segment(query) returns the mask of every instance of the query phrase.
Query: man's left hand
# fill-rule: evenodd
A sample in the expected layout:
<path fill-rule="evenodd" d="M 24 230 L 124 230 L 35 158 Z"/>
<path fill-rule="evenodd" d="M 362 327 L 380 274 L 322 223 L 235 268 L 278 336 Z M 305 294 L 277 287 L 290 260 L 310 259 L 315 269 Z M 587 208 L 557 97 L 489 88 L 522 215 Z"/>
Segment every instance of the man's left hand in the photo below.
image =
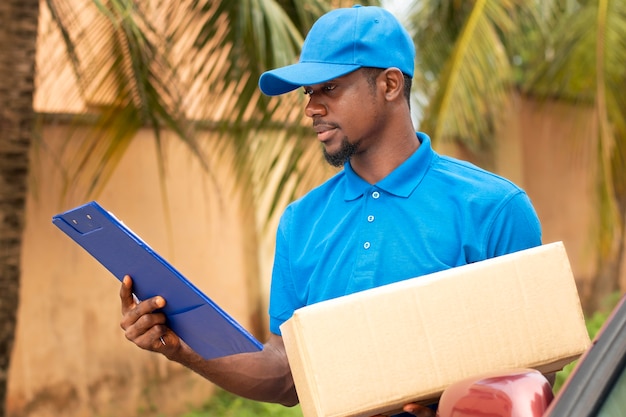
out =
<path fill-rule="evenodd" d="M 415 403 L 409 403 L 404 406 L 403 409 L 404 412 L 412 414 L 418 417 L 435 417 L 436 415 L 435 411 L 425 406 Z M 389 417 L 382 415 L 377 415 L 371 417 Z"/>
<path fill-rule="evenodd" d="M 437 413 L 430 408 L 415 403 L 411 403 L 404 406 L 403 409 L 406 412 L 414 415 L 418 417 L 435 417 Z"/>

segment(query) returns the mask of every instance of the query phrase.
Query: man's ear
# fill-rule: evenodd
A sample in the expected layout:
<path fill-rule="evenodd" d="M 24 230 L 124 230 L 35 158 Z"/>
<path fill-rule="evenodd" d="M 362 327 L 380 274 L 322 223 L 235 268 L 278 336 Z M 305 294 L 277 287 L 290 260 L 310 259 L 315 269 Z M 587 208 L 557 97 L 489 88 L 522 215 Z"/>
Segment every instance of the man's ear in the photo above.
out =
<path fill-rule="evenodd" d="M 402 73 L 398 68 L 393 67 L 384 70 L 382 74 L 380 74 L 383 78 L 385 82 L 385 98 L 390 101 L 395 100 L 399 98 L 404 99 L 404 77 Z"/>

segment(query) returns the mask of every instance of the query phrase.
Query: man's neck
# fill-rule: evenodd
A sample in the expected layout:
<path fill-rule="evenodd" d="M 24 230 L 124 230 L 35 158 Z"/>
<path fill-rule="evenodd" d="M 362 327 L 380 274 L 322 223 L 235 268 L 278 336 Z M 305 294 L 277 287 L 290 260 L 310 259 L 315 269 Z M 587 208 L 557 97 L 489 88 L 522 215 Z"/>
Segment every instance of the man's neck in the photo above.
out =
<path fill-rule="evenodd" d="M 368 148 L 366 151 L 360 152 L 352 156 L 350 163 L 353 171 L 370 184 L 374 184 L 380 181 L 388 175 L 411 156 L 419 147 L 420 143 L 416 136 L 415 132 L 405 132 L 404 134 L 391 140 L 380 140 L 376 146 Z"/>

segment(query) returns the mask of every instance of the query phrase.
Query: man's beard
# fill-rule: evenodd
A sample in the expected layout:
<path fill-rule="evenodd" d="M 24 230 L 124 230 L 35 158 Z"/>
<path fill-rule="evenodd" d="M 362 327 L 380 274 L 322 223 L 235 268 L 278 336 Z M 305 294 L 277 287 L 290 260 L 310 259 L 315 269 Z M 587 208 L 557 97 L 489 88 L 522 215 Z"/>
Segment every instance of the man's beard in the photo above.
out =
<path fill-rule="evenodd" d="M 326 149 L 323 149 L 323 153 L 326 160 L 329 164 L 335 167 L 340 167 L 344 165 L 357 151 L 358 147 L 358 143 L 350 143 L 345 136 L 342 140 L 340 149 L 336 152 L 332 154 L 328 153 Z"/>

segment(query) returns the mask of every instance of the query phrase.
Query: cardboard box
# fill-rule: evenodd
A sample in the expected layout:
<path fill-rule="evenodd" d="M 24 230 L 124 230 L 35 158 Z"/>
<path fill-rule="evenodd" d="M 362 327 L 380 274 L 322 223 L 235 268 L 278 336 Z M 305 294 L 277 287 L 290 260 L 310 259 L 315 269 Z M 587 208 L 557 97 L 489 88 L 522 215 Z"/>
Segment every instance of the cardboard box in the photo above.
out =
<path fill-rule="evenodd" d="M 379 413 L 392 414 L 409 402 L 435 402 L 446 387 L 460 379 L 495 370 L 514 368 L 534 368 L 546 373 L 557 371 L 578 357 L 590 344 L 576 287 L 565 249 L 561 241 L 484 261 L 396 283 L 308 306 L 296 311 L 293 317 L 282 325 L 281 330 L 304 417 L 345 417 L 371 416 Z"/>

